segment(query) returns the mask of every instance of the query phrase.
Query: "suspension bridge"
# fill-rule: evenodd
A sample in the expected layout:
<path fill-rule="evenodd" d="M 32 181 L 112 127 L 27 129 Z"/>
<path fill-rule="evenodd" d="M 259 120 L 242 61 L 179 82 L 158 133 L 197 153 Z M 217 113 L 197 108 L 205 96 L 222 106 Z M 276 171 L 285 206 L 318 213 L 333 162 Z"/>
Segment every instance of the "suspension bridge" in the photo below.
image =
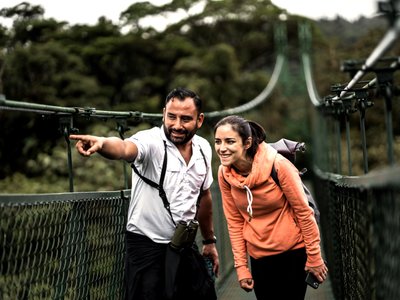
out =
<path fill-rule="evenodd" d="M 395 149 L 396 141 L 393 128 L 394 117 L 392 111 L 395 88 L 394 73 L 399 69 L 400 57 L 386 57 L 385 53 L 399 40 L 400 18 L 394 13 L 390 20 L 390 26 L 380 42 L 364 61 L 344 61 L 342 71 L 354 75 L 347 84 L 332 86 L 332 94 L 324 97 L 319 96 L 314 82 L 309 48 L 303 47 L 301 57 L 306 85 L 311 105 L 315 108 L 316 120 L 313 132 L 313 177 L 310 183 L 319 205 L 322 217 L 320 226 L 323 250 L 330 270 L 328 280 L 317 290 L 307 291 L 307 299 L 400 299 L 400 238 L 397 233 L 400 229 L 400 169 L 396 161 Z M 38 194 L 32 195 L 0 194 L 0 299 L 123 299 L 124 231 L 128 204 L 130 195 L 127 181 L 128 173 L 124 166 L 126 189 L 108 192 L 74 192 L 73 164 L 69 136 L 73 129 L 73 119 L 79 117 L 117 120 L 120 137 L 124 137 L 126 119 L 136 123 L 160 121 L 161 115 L 141 112 L 111 111 L 74 107 L 59 107 L 4 99 L 0 99 L 0 109 L 12 111 L 25 111 L 58 117 L 67 146 L 69 177 L 69 192 L 58 194 Z M 255 299 L 254 294 L 245 292 L 238 287 L 233 266 L 232 254 L 218 189 L 214 185 L 213 190 L 215 225 L 222 272 L 216 282 L 220 299 Z M 384 115 L 387 165 L 379 170 L 369 171 L 367 111 L 373 109 L 372 104 L 378 96 L 383 98 L 385 105 Z M 255 109 L 269 98 L 279 81 L 286 59 L 284 51 L 279 51 L 269 83 L 257 97 L 238 107 L 206 113 L 206 118 L 215 119 L 231 114 L 238 114 Z M 363 174 L 355 175 L 354 140 L 360 141 L 357 148 L 361 155 L 361 169 Z M 309 27 L 306 23 L 299 26 L 299 38 L 308 46 L 311 38 Z M 350 126 L 359 127 L 359 138 L 351 137 Z M 283 40 L 286 32 L 279 26 L 276 35 Z M 368 74 L 374 74 L 373 79 L 366 82 L 361 80 Z"/>

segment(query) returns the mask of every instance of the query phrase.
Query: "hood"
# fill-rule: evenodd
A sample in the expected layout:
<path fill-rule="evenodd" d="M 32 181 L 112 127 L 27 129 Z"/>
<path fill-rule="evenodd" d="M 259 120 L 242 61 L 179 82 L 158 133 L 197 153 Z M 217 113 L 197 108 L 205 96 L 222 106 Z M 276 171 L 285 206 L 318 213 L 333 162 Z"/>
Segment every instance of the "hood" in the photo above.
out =
<path fill-rule="evenodd" d="M 223 166 L 224 177 L 231 186 L 235 186 L 239 188 L 243 188 L 246 186 L 251 189 L 265 182 L 270 176 L 277 152 L 274 148 L 267 144 L 264 142 L 259 145 L 255 156 L 253 161 L 252 168 L 250 173 L 246 178 L 236 172 L 231 166 Z"/>

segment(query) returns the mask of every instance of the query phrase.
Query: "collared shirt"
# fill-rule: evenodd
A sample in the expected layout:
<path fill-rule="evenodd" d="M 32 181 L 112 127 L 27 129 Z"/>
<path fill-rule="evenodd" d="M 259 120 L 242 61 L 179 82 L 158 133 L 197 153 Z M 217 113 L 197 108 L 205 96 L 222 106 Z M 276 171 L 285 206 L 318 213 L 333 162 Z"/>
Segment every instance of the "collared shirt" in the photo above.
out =
<path fill-rule="evenodd" d="M 167 167 L 163 186 L 167 196 L 174 221 L 177 223 L 181 220 L 187 221 L 193 219 L 195 215 L 197 198 L 204 181 L 203 190 L 209 189 L 213 181 L 211 166 L 211 160 L 212 152 L 211 147 L 207 140 L 197 135 L 192 138 L 192 156 L 188 164 L 187 164 L 177 148 L 171 141 L 166 138 L 163 127 L 156 127 L 141 131 L 127 139 L 138 146 L 138 155 L 134 163 L 140 174 L 159 184 L 164 156 L 164 141 L 166 141 L 167 153 Z M 159 195 L 157 190 L 146 183 L 132 171 L 132 186 L 131 199 L 128 212 L 127 230 L 136 233 L 144 235 L 158 243 L 169 243 L 174 232 L 175 226 Z M 201 148 L 206 158 L 207 166 L 199 149 Z"/>

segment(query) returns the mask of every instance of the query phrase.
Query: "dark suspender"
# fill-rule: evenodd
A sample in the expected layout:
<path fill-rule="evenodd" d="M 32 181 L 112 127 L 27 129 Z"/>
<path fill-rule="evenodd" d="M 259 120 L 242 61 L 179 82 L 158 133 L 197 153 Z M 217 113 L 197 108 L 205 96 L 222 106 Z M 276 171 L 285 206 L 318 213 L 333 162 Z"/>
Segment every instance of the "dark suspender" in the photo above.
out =
<path fill-rule="evenodd" d="M 170 204 L 168 200 L 164 189 L 163 188 L 163 184 L 165 176 L 167 163 L 167 152 L 166 141 L 162 141 L 164 142 L 164 156 L 162 168 L 160 178 L 160 180 L 158 184 L 140 174 L 133 162 L 131 166 L 134 171 L 143 181 L 159 191 L 159 195 L 163 202 L 164 206 L 168 212 L 175 226 L 176 226 L 176 224 L 173 218 L 172 213 L 170 209 Z M 195 219 L 197 219 L 198 207 L 199 209 L 200 204 L 200 200 L 202 195 L 203 189 L 204 184 L 206 177 L 205 177 L 201 186 L 199 195 L 196 204 L 196 210 Z M 201 148 L 200 147 L 200 151 L 202 155 L 207 169 L 207 164 L 205 156 Z"/>

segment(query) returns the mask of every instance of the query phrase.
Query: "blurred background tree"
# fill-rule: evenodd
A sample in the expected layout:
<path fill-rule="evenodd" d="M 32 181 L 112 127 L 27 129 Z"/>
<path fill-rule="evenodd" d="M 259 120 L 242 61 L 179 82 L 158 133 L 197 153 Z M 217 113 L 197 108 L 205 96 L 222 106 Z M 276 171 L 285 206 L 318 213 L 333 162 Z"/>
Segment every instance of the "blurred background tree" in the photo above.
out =
<path fill-rule="evenodd" d="M 317 87 L 321 96 L 330 95 L 330 84 L 349 81 L 348 75 L 340 72 L 340 62 L 345 59 L 366 59 L 388 29 L 386 21 L 380 18 L 368 19 L 362 18 L 352 23 L 342 19 L 313 21 L 290 15 L 267 0 L 243 0 L 205 1 L 203 12 L 190 15 L 189 10 L 200 1 L 190 0 L 175 0 L 160 7 L 146 2 L 133 4 L 120 14 L 121 26 L 101 16 L 95 25 L 73 25 L 44 17 L 44 8 L 24 2 L 14 7 L 0 9 L 0 16 L 14 20 L 10 28 L 0 27 L 0 93 L 10 100 L 70 107 L 92 107 L 105 110 L 161 113 L 165 97 L 173 87 L 184 86 L 197 91 L 205 102 L 205 111 L 216 111 L 241 105 L 256 97 L 268 83 L 276 60 L 277 46 L 274 42 L 274 27 L 284 21 L 288 39 L 287 56 L 288 62 L 278 88 L 269 99 L 256 110 L 243 114 L 248 118 L 255 120 L 265 127 L 270 141 L 284 137 L 310 142 L 310 118 L 313 108 L 308 99 L 301 67 L 298 34 L 299 23 L 309 21 L 312 27 L 312 56 Z M 30 113 L 0 110 L 0 191 L 16 193 L 63 192 L 68 190 L 65 142 L 56 119 Z M 121 164 L 96 158 L 89 160 L 78 157 L 73 150 L 76 190 L 111 190 L 123 188 Z M 76 119 L 74 124 L 81 132 L 99 135 L 118 135 L 114 122 L 82 119 Z M 140 24 L 143 18 L 177 11 L 186 11 L 185 17 L 161 31 Z M 212 141 L 212 122 L 207 122 L 200 132 Z M 150 124 L 130 124 L 132 129 L 125 134 L 130 135 Z M 374 122 L 381 124 L 383 120 L 378 118 Z M 399 53 L 398 46 L 392 53 Z"/>

